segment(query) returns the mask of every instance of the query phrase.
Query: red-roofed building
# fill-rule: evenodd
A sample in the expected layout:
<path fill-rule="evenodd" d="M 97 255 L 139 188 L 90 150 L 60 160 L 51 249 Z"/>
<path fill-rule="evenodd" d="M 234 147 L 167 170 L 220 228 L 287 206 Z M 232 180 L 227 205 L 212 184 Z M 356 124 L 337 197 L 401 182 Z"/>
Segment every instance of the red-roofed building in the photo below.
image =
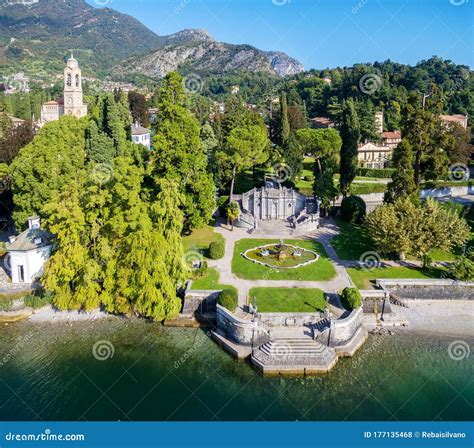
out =
<path fill-rule="evenodd" d="M 468 124 L 468 117 L 461 114 L 457 114 L 453 115 L 441 115 L 440 118 L 444 125 L 448 127 L 457 124 L 459 125 L 466 130 L 467 130 Z"/>
<path fill-rule="evenodd" d="M 315 117 L 311 119 L 311 124 L 314 129 L 326 129 L 333 128 L 335 127 L 335 123 L 329 118 L 325 117 Z"/>

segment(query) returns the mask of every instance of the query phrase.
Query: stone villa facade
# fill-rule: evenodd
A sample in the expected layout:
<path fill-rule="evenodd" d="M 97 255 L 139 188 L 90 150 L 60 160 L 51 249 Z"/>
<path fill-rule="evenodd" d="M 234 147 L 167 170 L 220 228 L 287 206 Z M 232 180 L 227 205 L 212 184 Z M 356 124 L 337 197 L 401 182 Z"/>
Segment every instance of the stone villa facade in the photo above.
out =
<path fill-rule="evenodd" d="M 403 139 L 400 131 L 384 131 L 384 112 L 376 112 L 375 119 L 381 142 L 366 142 L 360 145 L 358 149 L 358 160 L 360 166 L 373 169 L 381 169 L 385 167 L 388 162 L 392 159 L 393 151 Z"/>
<path fill-rule="evenodd" d="M 74 116 L 80 118 L 86 116 L 88 111 L 87 105 L 83 101 L 82 77 L 82 73 L 77 60 L 71 55 L 64 70 L 64 84 L 63 97 L 43 104 L 41 110 L 40 124 L 41 126 L 49 122 L 59 120 L 61 116 L 66 115 Z"/>
<path fill-rule="evenodd" d="M 259 229 L 259 222 L 266 221 L 279 221 L 288 222 L 292 227 L 307 230 L 315 230 L 319 225 L 319 205 L 316 199 L 305 196 L 292 189 L 284 187 L 279 183 L 271 180 L 266 180 L 265 185 L 261 188 L 255 188 L 241 195 L 233 195 L 232 200 L 238 203 L 240 210 L 240 216 L 235 224 L 236 226 L 251 229 Z"/>

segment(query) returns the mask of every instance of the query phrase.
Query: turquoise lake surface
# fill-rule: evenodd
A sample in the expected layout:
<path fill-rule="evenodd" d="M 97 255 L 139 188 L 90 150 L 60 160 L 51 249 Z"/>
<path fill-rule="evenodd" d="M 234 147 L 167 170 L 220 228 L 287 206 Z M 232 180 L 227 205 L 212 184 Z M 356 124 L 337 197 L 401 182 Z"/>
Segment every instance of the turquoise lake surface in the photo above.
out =
<path fill-rule="evenodd" d="M 264 378 L 247 363 L 238 363 L 212 342 L 205 330 L 167 328 L 136 319 L 100 321 L 68 324 L 36 324 L 25 322 L 0 326 L 0 420 L 169 421 L 281 421 L 362 420 L 472 420 L 474 399 L 473 355 L 459 362 L 449 358 L 448 345 L 457 338 L 402 332 L 393 336 L 372 336 L 354 358 L 340 360 L 330 374 L 305 378 Z"/>

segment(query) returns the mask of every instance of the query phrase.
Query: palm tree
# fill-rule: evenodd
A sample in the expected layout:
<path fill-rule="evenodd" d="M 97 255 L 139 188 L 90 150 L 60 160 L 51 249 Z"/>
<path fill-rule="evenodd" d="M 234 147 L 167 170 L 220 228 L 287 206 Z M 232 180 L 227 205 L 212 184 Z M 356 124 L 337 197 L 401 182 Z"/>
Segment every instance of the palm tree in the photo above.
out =
<path fill-rule="evenodd" d="M 235 202 L 230 202 L 227 208 L 226 213 L 227 211 L 227 216 L 228 222 L 230 222 L 232 227 L 231 229 L 233 232 L 234 224 L 235 220 L 239 218 L 240 213 L 240 209 L 237 203 Z"/>

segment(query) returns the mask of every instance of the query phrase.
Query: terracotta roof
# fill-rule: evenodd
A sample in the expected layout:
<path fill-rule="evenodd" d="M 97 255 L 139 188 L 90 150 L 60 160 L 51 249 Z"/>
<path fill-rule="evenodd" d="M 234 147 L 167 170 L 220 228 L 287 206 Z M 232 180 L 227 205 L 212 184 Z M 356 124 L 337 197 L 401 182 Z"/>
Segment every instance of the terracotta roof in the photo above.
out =
<path fill-rule="evenodd" d="M 449 122 L 457 122 L 464 123 L 467 119 L 467 117 L 463 115 L 459 114 L 454 114 L 456 115 L 441 115 L 440 117 L 442 121 Z"/>
<path fill-rule="evenodd" d="M 382 137 L 385 139 L 401 139 L 401 132 L 399 131 L 388 131 L 382 133 Z"/>
<path fill-rule="evenodd" d="M 49 101 L 45 103 L 42 104 L 44 105 L 56 105 L 60 104 L 58 102 L 53 100 L 54 101 Z"/>
<path fill-rule="evenodd" d="M 133 124 L 132 127 L 132 135 L 145 135 L 150 133 L 150 130 L 139 125 Z"/>
<path fill-rule="evenodd" d="M 332 120 L 330 118 L 324 117 L 315 117 L 311 119 L 312 122 L 316 124 L 326 125 L 330 125 L 334 124 Z"/>

